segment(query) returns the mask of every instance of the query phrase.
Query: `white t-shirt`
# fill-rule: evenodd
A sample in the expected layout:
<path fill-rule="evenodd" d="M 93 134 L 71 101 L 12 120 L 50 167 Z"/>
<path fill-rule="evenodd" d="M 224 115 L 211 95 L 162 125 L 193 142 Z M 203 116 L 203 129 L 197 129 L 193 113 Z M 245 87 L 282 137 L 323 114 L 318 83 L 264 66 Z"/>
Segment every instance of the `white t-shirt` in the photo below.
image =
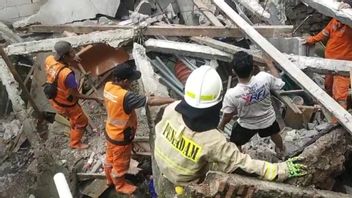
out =
<path fill-rule="evenodd" d="M 223 105 L 222 109 L 223 113 L 228 113 L 237 112 L 238 118 L 238 124 L 243 127 L 249 129 L 261 129 L 266 128 L 272 125 L 276 119 L 275 111 L 272 105 L 271 100 L 270 90 L 279 90 L 283 87 L 285 83 L 279 78 L 277 78 L 268 73 L 264 72 L 260 72 L 251 78 L 249 82 L 245 84 L 239 83 L 233 88 L 229 89 L 226 93 L 224 98 Z"/>

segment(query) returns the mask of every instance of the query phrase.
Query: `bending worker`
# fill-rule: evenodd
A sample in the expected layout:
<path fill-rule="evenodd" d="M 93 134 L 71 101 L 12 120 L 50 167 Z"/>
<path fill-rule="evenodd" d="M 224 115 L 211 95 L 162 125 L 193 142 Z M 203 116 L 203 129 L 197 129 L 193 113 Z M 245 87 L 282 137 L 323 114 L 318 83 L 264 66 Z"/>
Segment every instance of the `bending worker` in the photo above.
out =
<path fill-rule="evenodd" d="M 271 163 L 264 161 L 251 159 L 249 155 L 241 153 L 238 149 L 235 144 L 227 141 L 225 137 L 217 128 L 220 118 L 222 83 L 221 79 L 216 70 L 209 66 L 203 66 L 193 71 L 187 80 L 185 87 L 184 99 L 173 103 L 167 106 L 160 122 L 156 125 L 155 129 L 156 133 L 154 155 L 158 166 L 165 177 L 174 184 L 183 186 L 190 182 L 203 178 L 209 169 L 229 173 L 239 169 L 250 174 L 254 174 L 263 179 L 282 181 L 290 177 L 300 176 L 304 174 L 304 166 L 298 163 L 293 159 L 280 163 Z"/>
<path fill-rule="evenodd" d="M 104 90 L 104 95 L 105 105 L 107 112 L 107 118 L 105 135 L 107 140 L 106 157 L 104 167 L 108 185 L 115 185 L 115 191 L 126 194 L 131 194 L 136 190 L 136 186 L 130 184 L 125 181 L 125 175 L 129 169 L 132 147 L 132 142 L 135 136 L 137 128 L 137 117 L 135 111 L 135 109 L 143 107 L 146 105 L 154 106 L 168 104 L 174 101 L 174 99 L 166 97 L 148 96 L 148 97 L 139 95 L 128 90 L 133 82 L 141 77 L 141 73 L 126 63 L 116 66 L 113 72 L 113 80 L 106 83 Z"/>
<path fill-rule="evenodd" d="M 266 56 L 265 61 L 270 72 L 268 73 L 262 71 L 255 75 L 253 75 L 253 56 L 245 52 L 241 51 L 234 54 L 233 69 L 238 78 L 238 83 L 234 88 L 228 89 L 224 97 L 222 109 L 223 113 L 223 118 L 219 125 L 219 130 L 224 130 L 225 125 L 231 120 L 235 114 L 238 118 L 237 123 L 233 126 L 230 141 L 235 143 L 241 151 L 241 146 L 248 142 L 254 135 L 258 133 L 260 137 L 271 137 L 271 139 L 276 145 L 275 150 L 279 158 L 283 158 L 285 152 L 285 148 L 280 133 L 280 128 L 276 118 L 274 108 L 272 105 L 270 92 L 280 90 L 285 84 L 280 78 L 279 73 L 273 64 L 271 59 Z"/>
<path fill-rule="evenodd" d="M 329 23 L 320 33 L 315 36 L 311 36 L 306 39 L 306 44 L 311 45 L 324 40 L 328 40 L 325 50 L 325 58 L 332 59 L 347 60 L 352 61 L 352 28 L 342 23 L 336 19 L 332 19 Z M 350 78 L 339 75 L 329 74 L 325 76 L 325 89 L 342 107 L 347 108 L 347 99 L 350 82 Z M 352 0 L 344 0 L 341 5 L 345 8 L 352 8 Z"/>
<path fill-rule="evenodd" d="M 58 41 L 54 46 L 54 54 L 47 57 L 45 61 L 47 80 L 44 87 L 44 91 L 52 106 L 57 112 L 63 116 L 68 118 L 70 122 L 70 141 L 69 146 L 74 149 L 84 149 L 88 147 L 88 145 L 81 142 L 82 137 L 85 129 L 88 124 L 88 120 L 81 107 L 78 103 L 79 99 L 100 101 L 98 98 L 86 96 L 79 93 L 74 71 L 71 68 L 77 65 L 78 58 L 74 52 L 70 43 L 65 41 Z"/>

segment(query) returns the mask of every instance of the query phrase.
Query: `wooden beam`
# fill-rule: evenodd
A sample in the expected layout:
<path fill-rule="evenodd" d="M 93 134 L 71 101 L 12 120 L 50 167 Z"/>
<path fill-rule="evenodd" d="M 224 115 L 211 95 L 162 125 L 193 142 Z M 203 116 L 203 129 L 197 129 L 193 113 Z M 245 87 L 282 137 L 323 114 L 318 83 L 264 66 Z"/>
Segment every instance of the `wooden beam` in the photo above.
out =
<path fill-rule="evenodd" d="M 29 31 L 34 32 L 42 33 L 55 32 L 62 32 L 66 31 L 78 33 L 90 33 L 94 31 L 119 30 L 135 30 L 140 31 L 143 35 L 150 36 L 197 36 L 220 37 L 242 37 L 244 36 L 238 28 L 232 27 L 208 26 L 195 26 L 173 25 L 154 26 L 142 27 L 128 26 L 106 25 L 82 25 L 78 26 L 68 25 L 34 25 L 30 27 Z M 263 25 L 265 26 L 255 26 L 253 27 L 265 37 L 269 37 L 290 36 L 294 26 L 289 25 L 269 26 Z"/>
<path fill-rule="evenodd" d="M 350 75 L 349 72 L 352 68 L 352 61 L 339 60 L 319 58 L 320 57 L 309 57 L 305 56 L 293 55 L 283 54 L 301 70 L 308 70 L 312 71 L 316 73 L 324 74 L 329 73 L 337 73 L 341 75 L 348 76 Z M 236 46 L 220 41 L 211 38 L 205 37 L 193 37 L 190 39 L 200 44 L 203 44 L 228 53 L 233 54 L 240 51 L 244 51 L 252 55 L 254 59 L 254 61 L 260 64 L 264 64 L 264 61 L 262 57 L 262 52 L 258 50 L 250 50 Z"/>
<path fill-rule="evenodd" d="M 174 54 L 186 56 L 190 56 L 199 58 L 210 59 L 214 59 L 229 62 L 233 59 L 232 55 L 210 47 L 196 44 L 182 42 L 170 41 L 166 40 L 148 39 L 145 43 L 145 45 L 148 50 L 163 53 L 170 54 Z"/>
<path fill-rule="evenodd" d="M 251 26 L 245 21 L 234 11 L 222 0 L 213 0 L 216 5 L 253 41 L 254 42 L 275 61 L 279 64 L 281 68 L 295 81 L 318 101 L 330 112 L 336 117 L 340 124 L 344 126 L 351 135 L 352 133 L 352 116 L 323 90 L 311 79 L 303 72 L 293 63 L 270 43 Z"/>
<path fill-rule="evenodd" d="M 302 1 L 315 9 L 322 14 L 328 16 L 332 17 L 337 19 L 343 23 L 351 27 L 352 27 L 352 9 L 343 9 L 339 10 L 338 8 L 340 4 L 340 2 L 338 2 L 335 0 L 323 0 L 325 1 L 319 0 L 302 0 Z"/>

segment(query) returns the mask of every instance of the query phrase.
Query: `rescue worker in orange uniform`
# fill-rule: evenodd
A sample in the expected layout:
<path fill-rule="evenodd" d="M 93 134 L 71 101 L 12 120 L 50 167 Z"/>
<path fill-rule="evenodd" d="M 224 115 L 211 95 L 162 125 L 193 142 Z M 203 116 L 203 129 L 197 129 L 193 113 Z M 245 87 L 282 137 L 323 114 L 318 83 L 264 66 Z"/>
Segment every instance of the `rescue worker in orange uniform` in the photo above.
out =
<path fill-rule="evenodd" d="M 54 46 L 54 54 L 47 57 L 45 61 L 45 66 L 47 79 L 47 83 L 56 83 L 55 87 L 57 91 L 53 97 L 49 100 L 52 106 L 57 112 L 63 116 L 68 118 L 70 122 L 70 141 L 69 146 L 73 149 L 85 149 L 89 146 L 81 142 L 82 137 L 85 129 L 88 124 L 88 120 L 86 116 L 83 112 L 81 107 L 78 103 L 78 99 L 87 99 L 99 101 L 99 98 L 90 97 L 83 95 L 79 93 L 74 71 L 71 68 L 75 63 L 78 59 L 75 54 L 70 43 L 65 41 L 58 41 Z"/>
<path fill-rule="evenodd" d="M 113 76 L 113 80 L 106 83 L 104 90 L 104 99 L 107 112 L 107 116 L 105 136 L 107 140 L 106 157 L 104 167 L 108 185 L 115 185 L 116 192 L 127 194 L 131 194 L 136 190 L 136 186 L 130 184 L 125 181 L 125 175 L 129 169 L 132 147 L 132 142 L 135 136 L 137 128 L 137 117 L 135 111 L 135 109 L 143 107 L 147 104 L 152 106 L 168 104 L 174 101 L 174 99 L 166 97 L 148 96 L 148 97 L 136 94 L 128 90 L 133 82 L 141 77 L 141 73 L 133 68 L 133 67 L 125 63 L 126 64 L 117 65 L 112 74 Z"/>
<path fill-rule="evenodd" d="M 324 40 L 328 39 L 325 51 L 325 58 L 333 59 L 346 60 L 352 61 L 352 28 L 342 23 L 336 19 L 332 19 L 326 27 L 318 34 L 314 36 L 311 36 L 306 39 L 306 44 L 311 45 Z M 327 91 L 342 107 L 347 108 L 347 99 L 350 82 L 350 78 L 338 75 L 327 74 L 325 78 L 325 88 Z M 341 5 L 343 8 L 352 7 L 352 0 L 344 0 Z"/>

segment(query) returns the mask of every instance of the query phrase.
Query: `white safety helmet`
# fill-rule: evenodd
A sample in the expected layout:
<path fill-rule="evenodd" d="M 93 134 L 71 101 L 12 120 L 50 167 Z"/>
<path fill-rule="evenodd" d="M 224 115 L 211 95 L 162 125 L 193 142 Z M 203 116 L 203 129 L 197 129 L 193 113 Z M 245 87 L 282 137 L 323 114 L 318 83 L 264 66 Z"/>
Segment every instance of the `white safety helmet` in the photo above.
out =
<path fill-rule="evenodd" d="M 203 65 L 192 72 L 188 78 L 185 85 L 185 89 L 184 98 L 187 104 L 195 108 L 202 108 L 200 109 L 207 108 L 213 106 L 217 104 L 221 101 L 221 92 L 223 87 L 222 85 L 222 81 L 219 75 L 215 69 L 207 65 Z"/>

